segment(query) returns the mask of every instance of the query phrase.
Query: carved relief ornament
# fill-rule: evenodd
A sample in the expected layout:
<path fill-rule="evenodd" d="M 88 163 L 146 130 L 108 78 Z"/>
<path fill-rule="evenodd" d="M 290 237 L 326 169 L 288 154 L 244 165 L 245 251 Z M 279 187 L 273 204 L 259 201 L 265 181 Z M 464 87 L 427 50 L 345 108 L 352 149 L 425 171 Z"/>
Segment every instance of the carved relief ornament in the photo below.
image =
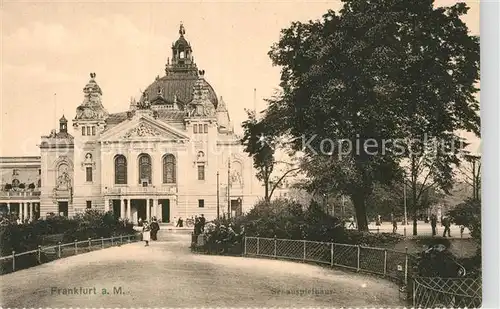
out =
<path fill-rule="evenodd" d="M 123 138 L 144 137 L 153 137 L 162 136 L 161 132 L 151 127 L 144 124 L 140 124 L 139 126 L 127 132 L 123 137 Z"/>

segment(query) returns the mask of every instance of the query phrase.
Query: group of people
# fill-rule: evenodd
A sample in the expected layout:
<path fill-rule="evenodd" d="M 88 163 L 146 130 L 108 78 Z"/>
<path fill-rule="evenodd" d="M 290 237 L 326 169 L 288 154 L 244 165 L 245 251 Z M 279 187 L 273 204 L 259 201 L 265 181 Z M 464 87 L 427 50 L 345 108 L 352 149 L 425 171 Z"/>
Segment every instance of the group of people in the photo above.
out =
<path fill-rule="evenodd" d="M 145 246 L 149 246 L 149 241 L 156 241 L 157 239 L 157 234 L 160 229 L 160 227 L 156 217 L 152 217 L 151 222 L 149 222 L 146 220 L 141 222 L 142 224 L 142 238 L 144 242 L 145 240 Z"/>
<path fill-rule="evenodd" d="M 203 233 L 205 228 L 206 220 L 206 219 L 203 214 L 202 213 L 200 217 L 196 216 L 195 215 L 194 224 L 194 233 L 195 235 L 199 235 Z"/>

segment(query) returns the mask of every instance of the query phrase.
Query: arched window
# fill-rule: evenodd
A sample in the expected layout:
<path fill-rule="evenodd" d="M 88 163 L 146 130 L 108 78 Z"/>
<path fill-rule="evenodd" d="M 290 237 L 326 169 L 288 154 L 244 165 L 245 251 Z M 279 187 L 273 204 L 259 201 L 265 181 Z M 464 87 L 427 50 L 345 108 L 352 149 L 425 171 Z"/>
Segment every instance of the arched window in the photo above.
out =
<path fill-rule="evenodd" d="M 168 154 L 163 157 L 163 183 L 175 183 L 176 181 L 176 166 L 175 159 L 174 155 L 170 154 Z"/>
<path fill-rule="evenodd" d="M 124 155 L 117 155 L 115 158 L 115 184 L 127 184 L 127 161 Z"/>
<path fill-rule="evenodd" d="M 142 184 L 143 181 L 148 181 L 149 184 L 152 183 L 152 176 L 151 157 L 147 154 L 141 154 L 138 159 L 139 163 L 139 184 Z"/>

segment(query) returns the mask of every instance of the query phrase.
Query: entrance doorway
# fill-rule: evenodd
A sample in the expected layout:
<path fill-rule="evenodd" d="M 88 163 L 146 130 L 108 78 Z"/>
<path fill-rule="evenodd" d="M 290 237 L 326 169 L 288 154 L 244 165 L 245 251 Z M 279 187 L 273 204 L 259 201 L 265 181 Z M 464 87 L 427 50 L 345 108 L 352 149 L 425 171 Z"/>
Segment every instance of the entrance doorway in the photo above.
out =
<path fill-rule="evenodd" d="M 144 221 L 146 220 L 146 209 L 147 201 L 149 201 L 144 199 L 138 200 L 133 200 L 135 199 L 131 200 L 131 204 L 132 208 L 130 209 L 136 209 L 137 213 L 137 221 L 139 221 L 139 219 L 143 219 L 141 220 Z"/>
<path fill-rule="evenodd" d="M 58 204 L 58 215 L 66 217 L 68 216 L 68 202 L 66 201 L 59 201 Z"/>
<path fill-rule="evenodd" d="M 164 223 L 169 223 L 170 221 L 170 201 L 169 199 L 165 199 L 163 200 L 159 200 L 159 202 L 162 206 L 161 205 L 162 220 L 160 220 Z"/>
<path fill-rule="evenodd" d="M 120 218 L 122 216 L 121 211 L 121 204 L 120 206 L 121 200 L 112 200 L 112 208 L 113 214 L 115 218 Z"/>

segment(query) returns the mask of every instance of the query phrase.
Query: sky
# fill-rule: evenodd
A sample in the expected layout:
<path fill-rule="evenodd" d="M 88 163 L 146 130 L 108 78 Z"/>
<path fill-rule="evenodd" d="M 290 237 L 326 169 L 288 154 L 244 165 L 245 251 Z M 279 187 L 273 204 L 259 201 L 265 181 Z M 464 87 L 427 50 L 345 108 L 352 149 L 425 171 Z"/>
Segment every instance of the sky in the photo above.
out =
<path fill-rule="evenodd" d="M 51 129 L 58 127 L 58 119 L 64 114 L 67 119 L 74 119 L 76 108 L 83 100 L 83 88 L 88 81 L 90 72 L 96 72 L 96 80 L 103 92 L 103 104 L 110 113 L 128 110 L 131 97 L 139 98 L 142 90 L 152 83 L 157 75 L 163 76 L 166 61 L 171 55 L 171 45 L 178 37 L 179 23 L 183 23 L 186 30 L 185 36 L 191 44 L 198 68 L 206 71 L 205 77 L 226 103 L 237 132 L 241 132 L 241 123 L 246 117 L 245 108 L 254 108 L 254 87 L 256 91 L 256 107 L 259 111 L 267 106 L 263 99 L 271 96 L 279 83 L 280 69 L 273 66 L 267 54 L 272 44 L 279 40 L 280 30 L 289 26 L 292 21 L 305 21 L 319 19 L 329 9 L 338 10 L 342 4 L 337 1 L 274 1 L 270 2 L 188 1 L 183 2 L 161 1 L 114 1 L 108 2 L 86 1 L 0 1 L 1 9 L 0 110 L 1 114 L 0 133 L 0 156 L 39 156 L 40 135 L 49 135 Z M 464 19 L 473 34 L 479 34 L 479 1 L 467 2 L 471 9 Z M 437 5 L 451 5 L 457 1 L 440 0 Z M 475 138 L 473 148 L 478 149 L 479 141 Z M 466 138 L 473 138 L 472 134 L 466 134 Z"/>

